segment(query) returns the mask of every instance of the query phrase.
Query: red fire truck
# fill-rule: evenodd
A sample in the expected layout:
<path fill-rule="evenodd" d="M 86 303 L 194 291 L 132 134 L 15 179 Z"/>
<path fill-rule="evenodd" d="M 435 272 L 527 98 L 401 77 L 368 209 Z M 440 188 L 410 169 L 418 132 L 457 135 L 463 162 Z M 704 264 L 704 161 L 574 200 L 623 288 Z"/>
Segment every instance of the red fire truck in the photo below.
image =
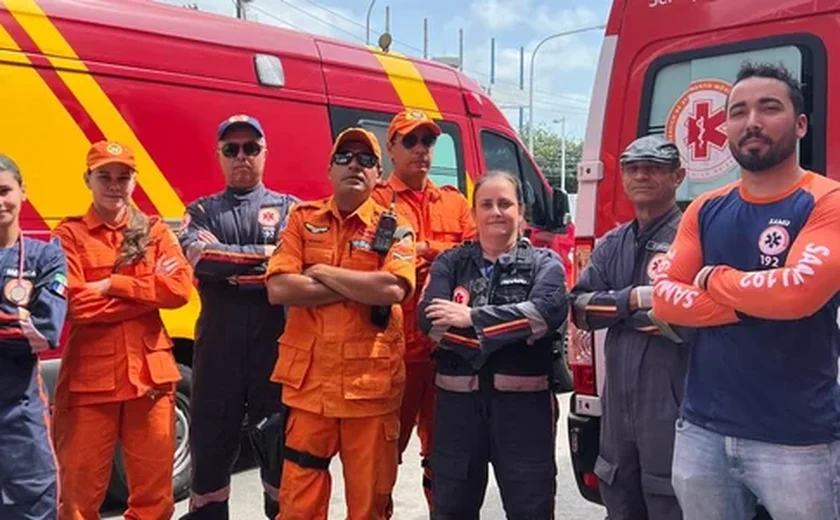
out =
<path fill-rule="evenodd" d="M 470 195 L 474 179 L 490 169 L 505 169 L 519 176 L 525 188 L 530 233 L 534 244 L 553 246 L 567 259 L 572 241 L 566 230 L 567 196 L 552 190 L 505 117 L 475 81 L 449 66 L 279 28 L 251 23 L 143 0 L 1 0 L 0 7 L 0 101 L 5 123 L 0 126 L 0 151 L 12 157 L 22 168 L 29 200 L 22 213 L 25 233 L 46 237 L 64 216 L 84 214 L 91 199 L 83 183 L 84 160 L 89 144 L 104 137 L 129 144 L 137 153 L 139 176 L 133 202 L 146 213 L 161 215 L 176 227 L 190 201 L 223 188 L 223 180 L 215 158 L 215 130 L 219 122 L 235 113 L 249 113 L 262 120 L 271 148 L 265 180 L 268 187 L 310 200 L 328 195 L 327 158 L 334 137 L 344 128 L 362 124 L 383 140 L 392 115 L 407 108 L 422 109 L 438 120 L 443 132 L 436 147 L 431 176 L 435 183 L 453 185 Z M 199 302 L 195 294 L 187 307 L 163 315 L 183 377 L 178 389 L 175 491 L 180 498 L 189 490 L 188 417 L 192 341 Z M 45 381 L 52 388 L 60 361 L 58 352 L 41 362 Z M 125 496 L 121 464 L 116 465 L 111 492 Z M 390 174 L 390 161 L 385 161 L 385 175 Z"/>
<path fill-rule="evenodd" d="M 827 148 L 828 117 L 827 88 L 834 71 L 830 49 L 840 17 L 840 7 L 836 2 L 819 0 L 785 0 L 774 2 L 759 0 L 722 1 L 714 0 L 617 0 L 612 4 L 595 81 L 582 156 L 578 172 L 579 186 L 572 282 L 586 264 L 597 239 L 610 229 L 633 218 L 632 208 L 623 193 L 617 161 L 622 150 L 635 138 L 654 133 L 663 133 L 678 145 L 688 176 L 678 192 L 678 201 L 683 207 L 698 195 L 736 179 L 738 169 L 730 153 L 724 129 L 726 96 L 743 61 L 781 63 L 794 73 L 803 84 L 810 127 L 798 150 L 802 166 L 833 177 L 840 176 L 840 148 Z M 598 480 L 592 471 L 598 452 L 600 397 L 604 379 L 604 333 L 586 334 L 570 331 L 569 361 L 574 377 L 568 428 L 574 473 L 581 493 L 589 500 L 599 502 Z"/>

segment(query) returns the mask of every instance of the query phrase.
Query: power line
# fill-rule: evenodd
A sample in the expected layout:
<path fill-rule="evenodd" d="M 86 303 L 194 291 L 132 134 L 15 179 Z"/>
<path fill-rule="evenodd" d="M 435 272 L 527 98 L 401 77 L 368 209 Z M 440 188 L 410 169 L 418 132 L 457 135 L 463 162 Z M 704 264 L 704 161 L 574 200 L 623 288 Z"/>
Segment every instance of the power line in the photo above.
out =
<path fill-rule="evenodd" d="M 301 13 L 313 18 L 323 24 L 350 36 L 354 39 L 363 42 L 365 41 L 362 37 L 344 29 L 312 13 L 301 8 L 287 0 L 278 0 Z M 333 10 L 323 6 L 312 0 L 303 0 L 308 3 L 336 17 L 364 29 L 365 26 L 358 22 Z M 279 22 L 296 29 L 306 32 L 302 29 L 282 19 L 278 16 L 269 12 L 262 8 L 250 3 L 247 8 L 253 9 Z M 565 99 L 577 103 L 585 104 L 585 102 L 567 95 L 551 93 L 546 91 L 535 90 L 536 93 L 558 100 Z M 423 53 L 422 49 L 397 39 L 393 39 L 394 42 L 400 44 L 404 47 Z M 509 80 L 495 81 L 497 85 L 515 86 L 518 90 L 518 84 Z M 489 78 L 488 74 L 468 69 L 463 71 L 471 74 Z M 579 106 L 578 109 L 584 110 L 584 106 Z M 232 0 L 235 6 L 237 0 Z"/>
<path fill-rule="evenodd" d="M 359 22 L 336 11 L 322 5 L 312 0 L 302 0 L 338 18 L 348 22 L 361 28 L 365 28 L 365 26 Z M 406 42 L 393 38 L 393 43 L 398 43 L 404 47 L 415 51 L 422 55 L 423 50 Z M 545 91 L 535 90 L 535 93 L 539 93 L 553 97 L 570 99 L 576 101 L 576 99 L 560 94 L 556 94 Z M 489 78 L 489 74 L 470 69 L 463 70 L 471 74 Z M 518 83 L 510 80 L 504 80 L 500 81 L 496 81 L 496 84 L 502 84 L 514 86 L 518 89 Z M 289 2 L 285 0 L 279 0 L 288 4 Z"/>
<path fill-rule="evenodd" d="M 350 36 L 354 39 L 359 41 L 364 42 L 364 38 L 356 34 L 350 32 L 311 13 L 285 0 L 278 0 L 293 9 L 314 19 L 325 25 L 330 27 Z M 282 22 L 285 22 L 276 15 L 256 6 L 252 4 L 249 5 L 249 9 L 254 9 L 275 20 Z"/>

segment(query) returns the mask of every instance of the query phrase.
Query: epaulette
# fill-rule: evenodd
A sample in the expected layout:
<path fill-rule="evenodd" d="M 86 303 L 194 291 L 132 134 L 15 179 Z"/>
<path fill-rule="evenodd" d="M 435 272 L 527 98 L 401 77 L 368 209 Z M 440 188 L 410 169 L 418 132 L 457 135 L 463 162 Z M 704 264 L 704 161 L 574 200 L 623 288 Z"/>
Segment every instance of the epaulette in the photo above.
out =
<path fill-rule="evenodd" d="M 84 217 L 84 215 L 81 215 L 77 216 L 69 216 L 62 218 L 58 225 L 60 226 L 61 225 L 65 223 L 74 222 L 78 222 L 83 221 Z"/>
<path fill-rule="evenodd" d="M 453 192 L 461 194 L 461 191 L 456 187 L 446 184 L 448 185 L 444 185 L 437 187 L 442 191 L 446 191 Z"/>
<path fill-rule="evenodd" d="M 317 209 L 324 206 L 329 198 L 324 198 L 322 199 L 306 201 L 301 201 L 293 204 L 290 208 L 289 212 L 295 211 L 306 208 L 313 209 Z"/>

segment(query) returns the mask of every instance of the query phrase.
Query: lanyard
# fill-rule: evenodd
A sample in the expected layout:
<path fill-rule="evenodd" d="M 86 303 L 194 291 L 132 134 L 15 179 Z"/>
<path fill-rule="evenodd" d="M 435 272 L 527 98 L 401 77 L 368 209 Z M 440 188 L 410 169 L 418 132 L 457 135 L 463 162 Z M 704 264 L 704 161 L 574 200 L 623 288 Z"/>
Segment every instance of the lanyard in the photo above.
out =
<path fill-rule="evenodd" d="M 32 282 L 24 279 L 25 257 L 25 251 L 24 246 L 23 233 L 19 233 L 19 253 L 17 278 L 6 283 L 3 290 L 4 295 L 10 302 L 19 307 L 25 307 L 29 302 L 33 287 Z"/>

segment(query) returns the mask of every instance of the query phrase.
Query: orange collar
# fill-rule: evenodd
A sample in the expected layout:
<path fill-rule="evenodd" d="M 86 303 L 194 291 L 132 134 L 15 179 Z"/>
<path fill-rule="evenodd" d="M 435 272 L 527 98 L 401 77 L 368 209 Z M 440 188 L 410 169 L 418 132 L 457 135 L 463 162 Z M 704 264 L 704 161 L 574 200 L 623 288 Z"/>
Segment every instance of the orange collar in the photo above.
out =
<path fill-rule="evenodd" d="M 127 210 L 121 220 L 115 225 L 107 223 L 103 220 L 95 209 L 92 204 L 83 218 L 83 221 L 91 231 L 102 226 L 117 230 L 123 228 L 128 224 L 129 217 L 129 213 Z"/>
<path fill-rule="evenodd" d="M 396 175 L 392 173 L 387 181 L 389 185 L 395 192 L 399 193 L 407 191 L 415 191 L 409 187 Z M 440 192 L 438 187 L 427 177 L 423 191 L 430 193 L 432 201 L 440 198 Z"/>
<path fill-rule="evenodd" d="M 369 197 L 349 215 L 343 220 L 348 220 L 353 217 L 357 217 L 368 227 L 373 221 L 375 207 L 375 203 L 371 197 Z M 332 196 L 325 200 L 318 212 L 330 213 L 336 220 L 341 221 L 342 217 L 334 196 Z"/>

